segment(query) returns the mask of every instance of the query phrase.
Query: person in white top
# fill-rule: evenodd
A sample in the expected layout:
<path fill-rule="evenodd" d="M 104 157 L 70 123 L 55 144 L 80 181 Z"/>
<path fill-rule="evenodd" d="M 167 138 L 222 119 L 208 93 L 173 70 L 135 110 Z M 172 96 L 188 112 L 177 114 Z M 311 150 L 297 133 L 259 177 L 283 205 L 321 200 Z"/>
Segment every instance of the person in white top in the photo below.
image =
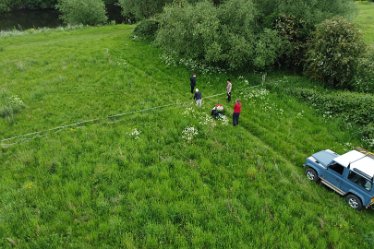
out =
<path fill-rule="evenodd" d="M 231 100 L 231 94 L 232 88 L 232 84 L 230 79 L 228 79 L 227 82 L 226 90 L 227 94 L 227 101 L 230 102 Z"/>

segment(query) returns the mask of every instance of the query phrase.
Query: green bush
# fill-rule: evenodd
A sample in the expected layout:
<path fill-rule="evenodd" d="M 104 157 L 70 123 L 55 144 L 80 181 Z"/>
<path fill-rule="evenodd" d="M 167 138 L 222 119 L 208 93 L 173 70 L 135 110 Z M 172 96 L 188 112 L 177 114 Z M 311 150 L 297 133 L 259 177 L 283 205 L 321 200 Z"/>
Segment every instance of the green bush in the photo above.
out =
<path fill-rule="evenodd" d="M 133 35 L 144 39 L 154 40 L 159 27 L 159 22 L 155 20 L 147 19 L 142 21 L 136 26 L 136 27 L 134 30 Z"/>
<path fill-rule="evenodd" d="M 173 0 L 119 0 L 119 3 L 122 8 L 122 15 L 125 17 L 132 17 L 136 20 L 142 20 L 153 16 L 158 13 L 162 12 L 164 6 L 173 2 Z M 201 0 L 179 0 L 174 2 L 178 3 L 176 4 L 182 5 L 184 2 L 195 3 Z"/>
<path fill-rule="evenodd" d="M 370 93 L 374 93 L 374 51 L 370 50 L 367 54 L 358 60 L 358 63 L 357 72 L 355 76 L 354 83 L 354 89 L 357 91 L 365 92 Z"/>
<path fill-rule="evenodd" d="M 310 35 L 310 29 L 304 20 L 300 18 L 296 18 L 292 16 L 286 15 L 281 15 L 276 19 L 275 24 L 275 29 L 278 33 L 282 40 L 282 44 L 280 54 L 278 61 L 283 68 L 289 69 L 297 71 L 302 71 L 305 57 L 306 45 L 308 39 Z"/>
<path fill-rule="evenodd" d="M 76 25 L 74 24 L 95 25 L 105 23 L 107 20 L 105 5 L 102 0 L 87 0 L 83 1 L 79 0 L 60 0 L 57 7 L 62 14 L 61 19 L 66 23 Z"/>
<path fill-rule="evenodd" d="M 243 0 L 231 0 L 225 2 L 217 7 L 211 3 L 206 1 L 200 2 L 195 5 L 186 5 L 182 7 L 177 4 L 166 7 L 159 18 L 160 22 L 160 26 L 156 41 L 159 46 L 168 54 L 183 59 L 190 59 L 210 65 L 234 70 L 249 69 L 255 67 L 262 69 L 273 64 L 278 55 L 281 40 L 280 42 L 277 32 L 269 29 L 261 30 L 256 30 L 255 15 L 255 7 L 251 1 Z"/>
<path fill-rule="evenodd" d="M 5 118 L 10 118 L 12 119 L 14 115 L 24 108 L 25 106 L 23 102 L 18 96 L 10 94 L 6 91 L 2 90 L 0 92 L 0 117 Z"/>
<path fill-rule="evenodd" d="M 358 60 L 364 50 L 364 44 L 361 36 L 358 30 L 351 23 L 341 17 L 327 20 L 317 26 L 315 33 L 309 45 L 306 57 L 306 65 L 305 69 L 307 74 L 313 78 L 320 80 L 336 88 L 352 88 L 352 81 L 356 71 L 357 70 Z"/>
<path fill-rule="evenodd" d="M 281 47 L 282 43 L 281 39 L 276 31 L 268 29 L 265 29 L 264 32 L 259 35 L 258 38 L 255 49 L 255 55 L 254 66 L 259 69 L 263 69 L 268 67 L 274 64 L 275 59 L 280 55 L 279 51 Z"/>
<path fill-rule="evenodd" d="M 207 2 L 201 2 L 194 6 L 187 4 L 186 6 L 182 7 L 176 4 L 165 7 L 164 12 L 159 16 L 160 25 L 156 40 L 157 44 L 168 54 L 174 57 L 181 58 L 187 58 L 197 60 L 218 61 L 220 58 L 220 45 L 217 41 L 219 20 L 217 16 L 217 9 L 211 4 Z"/>

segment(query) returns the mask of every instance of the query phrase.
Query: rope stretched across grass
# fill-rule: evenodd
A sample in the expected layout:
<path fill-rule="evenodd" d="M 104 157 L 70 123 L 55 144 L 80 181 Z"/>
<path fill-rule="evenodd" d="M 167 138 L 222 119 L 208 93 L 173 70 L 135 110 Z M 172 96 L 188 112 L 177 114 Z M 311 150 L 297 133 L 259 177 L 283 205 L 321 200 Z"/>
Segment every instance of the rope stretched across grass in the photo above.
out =
<path fill-rule="evenodd" d="M 145 109 L 109 115 L 105 117 L 86 120 L 81 121 L 59 126 L 52 128 L 44 130 L 14 136 L 6 138 L 0 140 L 0 146 L 4 148 L 12 146 L 20 143 L 26 141 L 31 140 L 37 137 L 50 132 L 59 131 L 69 128 L 71 128 L 86 125 L 88 124 L 110 119 L 122 117 L 128 115 L 147 112 L 165 108 L 175 106 L 175 107 L 184 105 L 185 103 L 174 103 L 172 104 L 162 105 Z M 219 94 L 211 95 L 204 98 L 204 99 L 208 99 L 227 94 L 225 93 L 221 93 Z M 3 142 L 13 141 L 17 139 L 23 139 L 22 141 L 18 141 L 13 143 L 5 143 Z M 250 87 L 253 88 L 261 86 L 262 85 L 258 85 Z"/>
<path fill-rule="evenodd" d="M 145 109 L 120 113 L 106 116 L 106 117 L 85 120 L 64 125 L 62 125 L 52 128 L 44 130 L 14 136 L 2 139 L 0 142 L 1 147 L 9 147 L 17 144 L 21 142 L 7 143 L 9 144 L 3 143 L 6 142 L 13 141 L 17 139 L 30 140 L 38 136 L 51 132 L 63 130 L 69 128 L 71 128 L 86 125 L 88 124 L 110 119 L 122 117 L 128 115 L 153 111 L 160 109 L 163 109 L 169 107 L 176 106 L 180 106 L 185 103 L 178 103 L 172 104 L 162 105 Z M 203 98 L 207 99 L 223 95 L 226 93 L 220 93 Z"/>

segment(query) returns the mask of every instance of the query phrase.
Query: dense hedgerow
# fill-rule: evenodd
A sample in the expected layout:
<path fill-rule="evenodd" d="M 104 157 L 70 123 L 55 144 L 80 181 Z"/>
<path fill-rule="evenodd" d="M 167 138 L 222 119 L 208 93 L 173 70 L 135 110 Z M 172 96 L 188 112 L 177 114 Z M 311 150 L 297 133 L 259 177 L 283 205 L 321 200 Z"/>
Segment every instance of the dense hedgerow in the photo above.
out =
<path fill-rule="evenodd" d="M 348 15 L 352 2 L 347 0 L 336 0 L 328 2 L 321 0 L 312 1 L 300 0 L 285 3 L 284 1 L 228 0 L 214 6 L 210 1 L 202 1 L 193 5 L 175 3 L 164 8 L 163 13 L 159 14 L 160 26 L 156 40 L 162 49 L 169 55 L 184 59 L 188 58 L 212 65 L 217 65 L 231 70 L 266 69 L 276 64 L 286 68 L 301 70 L 304 62 L 306 43 L 310 37 L 315 24 L 335 15 Z"/>
<path fill-rule="evenodd" d="M 252 67 L 263 69 L 273 64 L 278 54 L 281 42 L 276 31 L 268 29 L 257 31 L 255 25 L 256 10 L 252 1 L 238 0 L 233 0 L 225 2 L 217 7 L 209 2 L 200 2 L 195 5 L 186 4 L 183 8 L 176 4 L 166 7 L 159 18 L 160 22 L 160 28 L 156 40 L 157 44 L 168 54 L 180 58 L 187 58 L 208 64 L 233 70 L 248 69 Z"/>
<path fill-rule="evenodd" d="M 57 7 L 62 14 L 61 18 L 65 23 L 74 25 L 78 24 L 91 25 L 104 24 L 107 20 L 105 5 L 102 0 L 87 0 L 83 1 L 79 0 L 60 0 Z"/>
<path fill-rule="evenodd" d="M 311 41 L 310 41 L 306 57 L 306 73 L 313 78 L 320 80 L 336 88 L 352 88 L 352 84 L 353 78 L 357 70 L 358 60 L 365 48 L 361 35 L 355 26 L 346 20 L 339 17 L 340 18 L 329 19 L 318 25 Z"/>
<path fill-rule="evenodd" d="M 357 68 L 357 72 L 355 76 L 353 86 L 356 91 L 371 93 L 374 93 L 374 50 L 371 50 L 361 58 L 359 58 Z"/>
<path fill-rule="evenodd" d="M 148 19 L 141 21 L 135 28 L 133 34 L 134 36 L 139 37 L 145 39 L 154 40 L 157 32 L 158 31 L 159 23 L 158 21 L 150 19 Z"/>

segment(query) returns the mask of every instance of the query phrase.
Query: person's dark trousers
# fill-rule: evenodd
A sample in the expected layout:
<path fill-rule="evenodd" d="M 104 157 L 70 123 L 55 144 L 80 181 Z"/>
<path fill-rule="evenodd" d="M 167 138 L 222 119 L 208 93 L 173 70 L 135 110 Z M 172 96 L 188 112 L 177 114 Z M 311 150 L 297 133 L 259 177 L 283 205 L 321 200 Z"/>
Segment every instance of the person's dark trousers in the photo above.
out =
<path fill-rule="evenodd" d="M 190 85 L 191 87 L 191 93 L 195 92 L 194 91 L 195 86 L 194 85 Z"/>
<path fill-rule="evenodd" d="M 239 117 L 240 113 L 234 113 L 233 116 L 233 126 L 234 126 L 238 125 L 239 121 Z"/>
<path fill-rule="evenodd" d="M 227 101 L 230 102 L 231 100 L 231 92 L 229 93 L 227 93 Z"/>

